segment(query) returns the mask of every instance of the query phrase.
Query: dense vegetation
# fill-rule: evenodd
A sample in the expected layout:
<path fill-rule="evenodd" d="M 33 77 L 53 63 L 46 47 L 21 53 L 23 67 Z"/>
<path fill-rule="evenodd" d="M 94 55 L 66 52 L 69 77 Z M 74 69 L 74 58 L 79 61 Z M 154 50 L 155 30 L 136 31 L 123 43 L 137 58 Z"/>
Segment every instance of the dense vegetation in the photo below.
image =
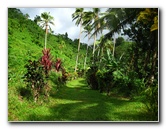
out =
<path fill-rule="evenodd" d="M 25 80 L 30 83 L 31 86 L 31 82 L 35 79 L 39 80 L 40 76 L 38 75 L 43 76 L 41 73 L 41 69 L 38 69 L 39 64 L 41 66 L 38 61 L 43 55 L 42 51 L 44 47 L 44 43 L 45 31 L 41 28 L 33 21 L 26 18 L 19 9 L 12 8 L 8 10 L 8 62 L 9 60 L 8 67 L 8 83 L 9 93 L 8 91 L 9 97 L 9 115 L 11 111 L 16 111 L 11 109 L 15 108 L 16 104 L 20 104 L 19 100 L 24 94 L 28 94 L 29 90 L 26 85 Z M 51 59 L 55 66 L 55 63 L 57 58 L 61 58 L 64 67 L 70 76 L 71 79 L 75 77 L 76 75 L 74 72 L 74 68 L 76 55 L 77 51 L 77 44 L 78 40 L 72 41 L 67 35 L 60 35 L 62 34 L 54 35 L 50 33 L 48 34 L 47 43 L 47 48 L 50 48 Z M 84 68 L 83 67 L 84 57 L 86 50 L 86 46 L 85 44 L 81 44 L 81 48 L 80 52 L 82 55 L 82 59 L 78 60 L 80 61 L 80 69 Z M 31 61 L 35 65 L 29 65 Z M 28 69 L 34 69 L 35 67 L 35 70 L 28 71 Z M 33 79 L 29 73 L 31 73 L 34 77 Z M 39 83 L 40 86 L 43 81 L 41 79 L 41 83 Z M 52 73 L 56 70 L 54 69 L 53 68 Z M 57 75 L 57 79 L 59 75 Z M 39 78 L 35 78 L 38 76 Z"/>
<path fill-rule="evenodd" d="M 8 117 L 9 121 L 97 121 L 158 121 L 158 9 L 109 9 L 104 13 L 100 13 L 100 8 L 93 8 L 92 11 L 86 11 L 82 8 L 76 8 L 76 11 L 72 14 L 73 22 L 76 20 L 76 25 L 80 25 L 80 35 L 79 39 L 72 40 L 68 38 L 68 34 L 60 34 L 56 35 L 52 33 L 48 27 L 49 22 L 53 24 L 53 18 L 46 12 L 42 13 L 41 16 L 36 16 L 33 21 L 28 18 L 28 14 L 24 15 L 19 9 L 9 8 L 8 11 Z M 89 39 L 94 37 L 94 42 L 92 46 L 88 46 L 84 43 L 80 43 L 82 30 L 87 33 Z M 126 41 L 123 37 L 114 38 L 114 34 L 123 30 L 123 35 L 128 35 L 130 41 Z M 109 31 L 106 35 L 102 33 L 106 28 Z M 100 34 L 100 39 L 96 41 L 96 37 Z M 42 21 L 44 26 L 38 25 Z"/>

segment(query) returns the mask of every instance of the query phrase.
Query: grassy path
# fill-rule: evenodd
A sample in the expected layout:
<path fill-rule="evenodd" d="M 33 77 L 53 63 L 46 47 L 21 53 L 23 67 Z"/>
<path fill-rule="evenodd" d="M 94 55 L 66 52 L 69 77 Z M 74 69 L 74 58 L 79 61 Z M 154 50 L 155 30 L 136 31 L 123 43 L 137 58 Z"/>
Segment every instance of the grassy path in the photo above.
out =
<path fill-rule="evenodd" d="M 57 91 L 53 88 L 50 97 L 50 101 L 47 103 L 39 104 L 29 103 L 25 103 L 20 107 L 18 112 L 15 112 L 17 117 L 17 120 L 30 121 L 144 121 L 148 120 L 144 112 L 144 105 L 140 102 L 136 102 L 120 97 L 107 96 L 104 94 L 99 93 L 99 91 L 92 90 L 88 88 L 84 79 L 80 78 L 80 79 L 68 82 L 66 86 L 62 87 Z"/>
<path fill-rule="evenodd" d="M 55 104 L 54 104 L 49 107 L 50 115 L 46 116 L 47 117 L 42 117 L 43 120 L 68 121 L 133 121 L 146 120 L 146 119 L 142 111 L 143 111 L 143 104 L 139 102 L 132 102 L 127 99 L 116 97 L 107 96 L 96 91 L 89 89 L 86 84 L 84 79 L 78 79 L 67 83 L 67 86 L 60 88 L 60 90 L 52 96 L 55 100 Z"/>

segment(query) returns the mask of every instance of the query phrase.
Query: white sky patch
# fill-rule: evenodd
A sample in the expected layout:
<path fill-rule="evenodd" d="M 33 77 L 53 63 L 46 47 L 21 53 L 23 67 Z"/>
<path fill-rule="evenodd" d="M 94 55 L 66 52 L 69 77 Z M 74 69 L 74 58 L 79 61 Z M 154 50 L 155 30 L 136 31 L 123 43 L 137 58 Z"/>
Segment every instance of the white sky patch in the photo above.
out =
<path fill-rule="evenodd" d="M 77 27 L 72 27 L 68 28 L 68 29 L 67 33 L 68 31 L 68 36 L 72 38 L 73 39 L 75 39 L 79 37 L 79 28 Z"/>

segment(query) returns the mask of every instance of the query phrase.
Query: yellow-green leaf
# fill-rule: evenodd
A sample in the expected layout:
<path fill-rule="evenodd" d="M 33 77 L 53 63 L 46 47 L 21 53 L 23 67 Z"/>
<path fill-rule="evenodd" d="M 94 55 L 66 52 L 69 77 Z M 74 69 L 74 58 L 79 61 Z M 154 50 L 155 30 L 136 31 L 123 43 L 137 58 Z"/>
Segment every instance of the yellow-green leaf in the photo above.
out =
<path fill-rule="evenodd" d="M 151 31 L 154 31 L 158 29 L 158 16 L 154 17 L 154 23 L 151 27 Z"/>

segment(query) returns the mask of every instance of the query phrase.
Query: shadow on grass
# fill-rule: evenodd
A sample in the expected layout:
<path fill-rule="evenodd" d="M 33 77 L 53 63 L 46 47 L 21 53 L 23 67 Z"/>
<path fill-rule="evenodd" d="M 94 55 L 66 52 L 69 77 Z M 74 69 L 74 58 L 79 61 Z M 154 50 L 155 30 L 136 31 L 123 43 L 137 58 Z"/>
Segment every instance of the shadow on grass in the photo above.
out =
<path fill-rule="evenodd" d="M 138 121 L 151 121 L 151 117 L 149 116 L 147 116 L 149 115 L 142 112 L 129 112 L 131 113 L 124 111 L 120 111 L 122 112 L 115 112 L 114 114 L 117 118 L 117 119 L 125 121 L 124 120 L 126 119 Z"/>
<path fill-rule="evenodd" d="M 18 88 L 17 89 L 17 90 L 20 96 L 21 96 L 27 99 L 28 100 L 33 98 L 32 95 L 31 91 L 29 91 L 31 90 L 25 87 L 20 87 Z"/>
<path fill-rule="evenodd" d="M 130 102 L 129 100 L 123 100 L 119 98 L 116 97 L 106 96 L 103 94 L 101 94 L 97 91 L 92 90 L 87 87 L 86 88 L 86 84 L 84 80 L 80 80 L 82 81 L 78 81 L 78 86 L 74 87 L 76 83 L 75 81 L 72 86 L 72 83 L 70 82 L 65 86 L 59 89 L 59 91 L 55 94 L 51 94 L 51 96 L 57 103 L 53 105 L 49 105 L 49 115 L 42 114 L 33 114 L 29 115 L 28 121 L 60 121 L 58 122 L 65 121 L 117 121 L 115 120 L 120 121 L 120 120 L 125 121 L 137 121 L 146 120 L 146 116 L 147 115 L 142 112 L 132 113 L 132 108 L 131 110 L 131 114 L 130 112 L 126 112 L 122 110 L 118 111 L 119 108 L 127 106 Z"/>

